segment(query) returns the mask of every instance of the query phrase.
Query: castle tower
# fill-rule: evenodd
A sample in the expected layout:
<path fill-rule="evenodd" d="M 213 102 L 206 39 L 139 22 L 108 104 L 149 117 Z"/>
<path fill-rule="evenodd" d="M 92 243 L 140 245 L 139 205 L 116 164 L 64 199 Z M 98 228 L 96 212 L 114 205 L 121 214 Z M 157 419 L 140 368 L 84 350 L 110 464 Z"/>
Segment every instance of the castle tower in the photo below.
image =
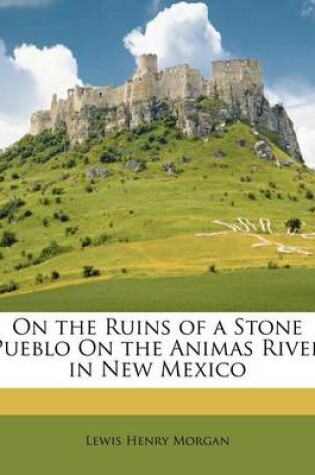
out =
<path fill-rule="evenodd" d="M 236 92 L 240 90 L 245 91 L 250 91 L 257 94 L 263 94 L 264 85 L 263 84 L 263 73 L 261 64 L 259 61 L 250 59 L 245 59 L 243 60 L 239 60 L 217 61 L 212 63 L 213 76 L 213 80 L 219 92 L 225 96 L 230 94 L 230 92 L 234 90 Z"/>
<path fill-rule="evenodd" d="M 157 74 L 158 72 L 158 58 L 156 54 L 144 54 L 139 57 L 137 76 L 141 76 L 148 73 L 153 74 Z"/>
<path fill-rule="evenodd" d="M 214 95 L 230 106 L 233 112 L 234 119 L 246 120 L 254 125 L 257 121 L 261 112 L 261 107 L 264 100 L 264 93 L 263 74 L 261 65 L 259 61 L 248 59 L 243 60 L 233 60 L 214 62 L 212 66 L 213 68 L 213 83 Z"/>

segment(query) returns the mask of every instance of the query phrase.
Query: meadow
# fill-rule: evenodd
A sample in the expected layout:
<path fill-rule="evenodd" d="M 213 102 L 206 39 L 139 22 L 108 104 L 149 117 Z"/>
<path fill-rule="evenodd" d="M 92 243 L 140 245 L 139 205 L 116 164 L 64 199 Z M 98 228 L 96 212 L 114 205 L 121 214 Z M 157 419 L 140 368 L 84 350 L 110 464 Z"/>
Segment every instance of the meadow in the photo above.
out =
<path fill-rule="evenodd" d="M 37 312 L 42 311 L 68 312 L 72 311 L 84 312 L 199 312 L 315 312 L 314 290 L 315 274 L 315 269 L 297 269 L 265 270 L 245 270 L 212 275 L 165 278 L 154 278 L 138 279 L 132 278 L 93 282 L 0 299 L 0 312 L 21 311 Z"/>

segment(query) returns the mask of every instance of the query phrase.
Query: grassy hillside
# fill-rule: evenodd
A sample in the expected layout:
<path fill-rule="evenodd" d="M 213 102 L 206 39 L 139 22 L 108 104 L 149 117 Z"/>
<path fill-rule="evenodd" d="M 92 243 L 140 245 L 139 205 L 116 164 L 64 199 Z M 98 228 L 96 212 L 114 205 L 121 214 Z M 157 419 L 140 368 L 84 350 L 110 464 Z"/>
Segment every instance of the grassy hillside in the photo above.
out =
<path fill-rule="evenodd" d="M 56 135 L 46 132 L 37 137 L 27 136 L 0 157 L 0 290 L 6 299 L 9 292 L 21 293 L 84 283 L 92 279 L 201 275 L 210 272 L 254 267 L 315 266 L 315 236 L 310 235 L 315 231 L 315 174 L 299 164 L 279 167 L 274 163 L 258 158 L 253 149 L 258 138 L 247 125 L 239 123 L 230 126 L 224 134 L 206 139 L 188 140 L 174 126 L 169 118 L 146 127 L 141 127 L 133 132 L 122 132 L 101 138 L 96 124 L 93 139 L 69 152 L 66 136 L 62 130 Z M 284 222 L 291 218 L 299 218 L 303 223 L 302 231 L 297 236 L 287 236 Z M 290 163 L 290 158 L 273 144 L 274 154 L 282 165 Z M 272 234 L 265 234 L 259 222 L 261 218 L 270 219 Z M 237 221 L 239 217 L 248 219 L 256 228 L 248 229 Z M 235 223 L 238 227 L 235 232 L 226 226 Z"/>
<path fill-rule="evenodd" d="M 113 279 L 106 281 L 92 281 L 82 284 L 41 291 L 34 293 L 0 299 L 0 311 L 15 311 L 96 312 L 207 312 L 294 312 L 315 312 L 314 289 L 315 269 L 280 269 L 276 272 L 269 272 L 266 268 L 233 272 L 226 272 L 210 275 L 163 278 L 147 278 Z"/>

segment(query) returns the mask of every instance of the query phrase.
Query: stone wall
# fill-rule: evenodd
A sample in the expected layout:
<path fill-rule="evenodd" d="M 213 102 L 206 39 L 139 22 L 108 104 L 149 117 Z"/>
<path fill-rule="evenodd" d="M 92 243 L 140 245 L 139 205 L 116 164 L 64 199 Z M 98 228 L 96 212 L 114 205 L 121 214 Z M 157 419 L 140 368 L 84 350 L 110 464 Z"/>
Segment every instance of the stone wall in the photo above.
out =
<path fill-rule="evenodd" d="M 52 127 L 51 115 L 50 111 L 39 111 L 32 115 L 31 119 L 30 134 L 35 136 L 41 133 L 45 130 L 53 128 Z"/>
<path fill-rule="evenodd" d="M 231 96 L 231 91 L 237 91 L 241 90 L 246 91 L 255 91 L 255 93 L 263 95 L 264 88 L 262 67 L 259 61 L 247 59 L 243 60 L 239 60 L 217 61 L 212 63 L 213 75 L 213 81 L 217 90 L 219 95 L 229 101 Z"/>
<path fill-rule="evenodd" d="M 31 133 L 35 135 L 48 128 L 55 128 L 60 121 L 68 122 L 70 116 L 76 113 L 80 113 L 85 107 L 93 107 L 104 108 L 117 107 L 123 104 L 128 107 L 140 102 L 149 101 L 153 98 L 160 100 L 176 100 L 195 99 L 202 95 L 211 97 L 216 96 L 228 103 L 235 102 L 235 98 L 240 98 L 245 91 L 250 91 L 257 95 L 263 95 L 263 84 L 261 64 L 257 61 L 251 60 L 237 60 L 213 62 L 213 77 L 206 81 L 198 71 L 191 68 L 187 64 L 176 66 L 158 73 L 158 59 L 156 55 L 149 54 L 140 56 L 137 72 L 134 77 L 130 78 L 127 83 L 117 88 L 112 86 L 98 87 L 81 87 L 77 86 L 73 89 L 68 90 L 68 96 L 66 100 L 58 100 L 56 95 L 53 96 L 51 111 L 41 111 L 33 115 L 31 121 Z"/>

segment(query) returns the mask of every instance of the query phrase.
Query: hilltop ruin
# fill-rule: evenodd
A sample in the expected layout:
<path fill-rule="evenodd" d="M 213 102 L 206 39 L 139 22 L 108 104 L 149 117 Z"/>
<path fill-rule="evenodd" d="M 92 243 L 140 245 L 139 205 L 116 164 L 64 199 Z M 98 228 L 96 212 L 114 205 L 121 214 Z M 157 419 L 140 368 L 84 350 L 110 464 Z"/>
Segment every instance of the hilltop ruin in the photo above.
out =
<path fill-rule="evenodd" d="M 212 77 L 208 79 L 204 78 L 199 71 L 191 68 L 186 64 L 176 66 L 160 72 L 158 68 L 158 57 L 152 53 L 140 56 L 136 73 L 123 85 L 116 88 L 111 86 L 97 87 L 77 87 L 68 90 L 67 100 L 58 99 L 57 94 L 53 96 L 50 111 L 37 111 L 32 117 L 30 133 L 36 135 L 47 129 L 55 130 L 60 126 L 66 127 L 71 144 L 82 143 L 89 138 L 91 123 L 97 111 L 103 111 L 103 130 L 104 134 L 122 130 L 132 129 L 171 114 L 176 120 L 176 125 L 189 137 L 200 136 L 202 137 L 221 130 L 230 122 L 241 120 L 256 128 L 274 134 L 278 144 L 286 153 L 299 162 L 303 161 L 293 125 L 282 105 L 271 106 L 265 96 L 262 67 L 259 61 L 249 59 L 218 61 L 212 63 Z"/>

